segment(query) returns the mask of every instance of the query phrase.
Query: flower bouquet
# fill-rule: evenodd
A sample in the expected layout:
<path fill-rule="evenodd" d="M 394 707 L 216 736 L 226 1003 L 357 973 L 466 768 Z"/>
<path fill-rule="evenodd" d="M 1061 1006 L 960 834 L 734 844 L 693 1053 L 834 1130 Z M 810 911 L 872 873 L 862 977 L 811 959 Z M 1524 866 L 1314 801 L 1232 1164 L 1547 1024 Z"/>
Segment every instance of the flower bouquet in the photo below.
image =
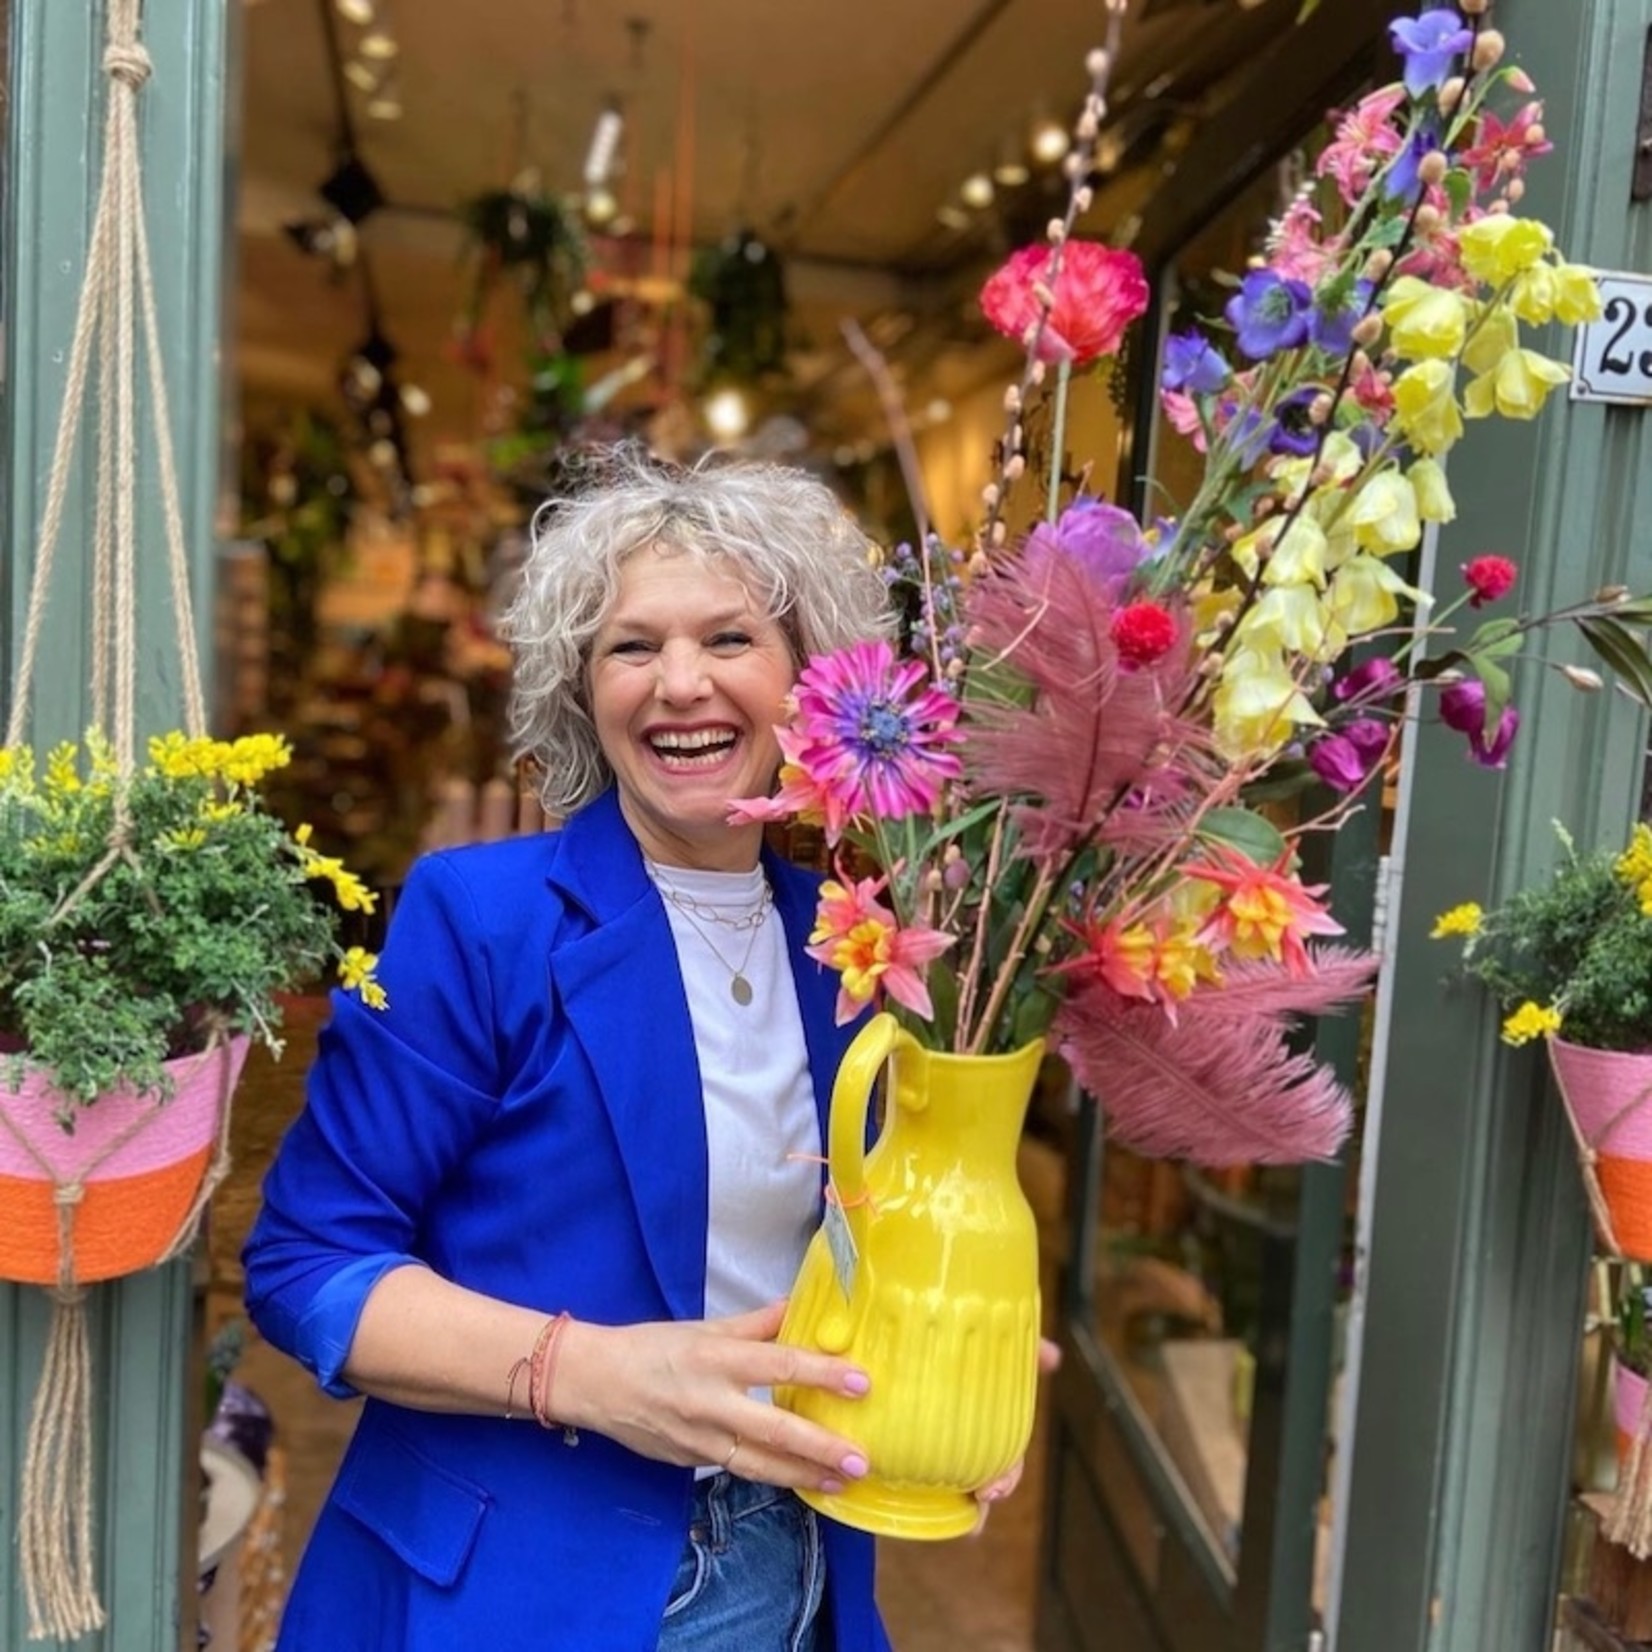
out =
<path fill-rule="evenodd" d="M 1515 611 L 1516 563 L 1497 554 L 1468 562 L 1456 598 L 1439 604 L 1406 577 L 1426 525 L 1455 517 L 1443 461 L 1472 419 L 1535 417 L 1569 371 L 1523 341 L 1522 327 L 1591 319 L 1600 307 L 1593 276 L 1563 258 L 1548 227 L 1519 213 L 1526 163 L 1549 148 L 1532 88 L 1476 0 L 1392 23 L 1405 74 L 1349 111 L 1221 314 L 1169 340 L 1161 376 L 1164 409 L 1203 458 L 1197 488 L 1150 522 L 1098 497 L 1063 497 L 1065 396 L 1071 374 L 1107 357 L 1150 298 L 1132 254 L 1077 241 L 1125 0 L 1109 0 L 1110 39 L 1087 63 L 1093 85 L 1074 133 L 1069 211 L 986 283 L 987 318 L 1026 349 L 973 544 L 953 547 L 930 535 L 888 554 L 885 572 L 903 619 L 899 637 L 809 661 L 797 681 L 777 795 L 738 802 L 736 819 L 816 821 L 840 857 L 820 903 L 812 954 L 840 974 L 840 1018 L 881 1007 L 846 1060 L 834 1102 L 828 1221 L 801 1272 L 783 1336 L 863 1357 L 875 1368 L 872 1398 L 840 1416 L 800 1392 L 777 1397 L 865 1441 L 885 1484 L 821 1503 L 844 1520 L 917 1536 L 961 1529 L 960 1491 L 990 1481 L 1025 1447 L 1036 1335 L 1036 1258 L 1014 1184 L 1013 1145 L 1030 1080 L 1007 1078 L 1017 1056 L 1051 1039 L 1101 1107 L 1110 1137 L 1141 1153 L 1218 1164 L 1329 1159 L 1349 1134 L 1353 1103 L 1339 1081 L 1289 1044 L 1295 1021 L 1360 999 L 1376 961 L 1344 943 L 1324 887 L 1303 881 L 1299 848 L 1306 834 L 1333 829 L 1390 763 L 1406 720 L 1431 714 L 1462 735 L 1472 762 L 1502 768 L 1518 735 L 1509 666 L 1533 630 L 1567 619 L 1643 699 L 1652 603 L 1608 590 L 1551 615 Z M 950 1063 L 1004 1063 L 997 1099 L 958 1105 L 958 1139 L 947 1142 L 930 1076 Z M 1021 1297 L 980 1286 L 979 1239 L 994 1232 L 1019 1259 Z M 889 1123 L 862 1164 L 863 1089 L 892 1055 Z M 1012 535 L 1008 502 L 1043 475 L 1043 521 Z M 949 1396 L 943 1418 L 901 1401 L 924 1387 Z M 1566 667 L 1579 689 L 1600 689 L 1599 674 Z"/>

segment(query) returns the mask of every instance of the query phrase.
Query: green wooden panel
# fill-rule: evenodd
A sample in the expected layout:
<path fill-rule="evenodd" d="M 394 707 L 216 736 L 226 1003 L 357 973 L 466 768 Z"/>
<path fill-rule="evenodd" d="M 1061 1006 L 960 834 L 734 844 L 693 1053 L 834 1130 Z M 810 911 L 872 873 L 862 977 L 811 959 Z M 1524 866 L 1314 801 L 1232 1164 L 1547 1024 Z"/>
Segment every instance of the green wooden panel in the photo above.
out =
<path fill-rule="evenodd" d="M 1372 1152 L 1365 1312 L 1336 1641 L 1337 1652 L 1466 1652 L 1547 1646 L 1558 1569 L 1588 1231 L 1571 1144 L 1536 1052 L 1513 1053 L 1498 1043 L 1495 1013 L 1475 988 L 1443 986 L 1453 954 L 1426 936 L 1435 913 L 1466 898 L 1491 904 L 1541 874 L 1554 858 L 1553 818 L 1566 819 L 1582 843 L 1619 840 L 1637 808 L 1646 728 L 1632 706 L 1615 695 L 1585 696 L 1528 661 L 1516 682 L 1525 722 L 1512 767 L 1501 781 L 1466 764 L 1459 737 L 1428 727 L 1413 744 L 1404 787 L 1403 859 L 1381 1117 Z M 1522 604 L 1538 610 L 1615 582 L 1652 587 L 1652 444 L 1644 411 L 1555 404 L 1535 426 L 1476 426 L 1450 466 L 1461 519 L 1438 538 L 1439 585 L 1452 588 L 1458 563 L 1489 548 L 1522 560 Z M 1540 83 L 1560 154 L 1535 169 L 1523 209 L 1550 222 L 1573 257 L 1606 268 L 1652 268 L 1648 214 L 1629 202 L 1629 164 L 1650 0 L 1597 0 L 1577 8 L 1540 0 L 1500 0 L 1497 18 Z M 1582 661 L 1582 644 L 1557 637 L 1549 656 Z"/>
<path fill-rule="evenodd" d="M 9 688 L 26 604 L 35 535 L 52 453 L 90 220 L 103 121 L 102 4 L 11 0 L 6 193 L 0 264 L 7 346 L 0 511 L 7 537 L 0 577 L 0 656 Z M 218 479 L 220 290 L 224 233 L 226 0 L 147 0 L 144 34 L 156 71 L 143 96 L 142 130 L 152 254 L 199 634 L 204 639 Z M 92 1324 L 99 1405 L 96 1417 L 102 1596 L 111 1626 L 76 1645 L 112 1652 L 176 1652 L 184 1622 L 195 1489 L 193 1454 L 201 1417 L 191 1373 L 193 1291 L 187 1262 L 93 1293 Z M 40 1292 L 0 1288 L 0 1647 L 23 1649 L 26 1628 L 16 1575 L 15 1498 L 29 1402 L 40 1363 L 47 1304 Z M 88 714 L 84 557 L 92 521 L 85 469 L 78 466 L 59 552 L 59 574 L 36 682 L 31 736 L 38 745 L 79 734 Z M 148 487 L 139 517 L 139 725 L 148 732 L 177 722 L 180 679 L 169 630 L 164 541 L 156 492 Z M 140 443 L 140 474 L 153 470 L 153 442 Z"/>

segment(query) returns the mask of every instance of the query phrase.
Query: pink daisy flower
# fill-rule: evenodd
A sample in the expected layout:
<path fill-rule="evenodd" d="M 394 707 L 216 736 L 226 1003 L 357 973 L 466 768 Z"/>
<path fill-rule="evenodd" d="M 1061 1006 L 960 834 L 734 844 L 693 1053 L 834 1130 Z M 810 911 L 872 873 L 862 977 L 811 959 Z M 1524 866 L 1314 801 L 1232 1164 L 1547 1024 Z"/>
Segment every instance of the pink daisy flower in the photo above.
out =
<path fill-rule="evenodd" d="M 944 782 L 960 774 L 960 759 L 946 748 L 961 739 L 956 700 L 932 685 L 926 687 L 927 671 L 920 661 L 899 662 L 889 642 L 861 642 L 811 661 L 800 674 L 795 691 L 797 710 L 792 727 L 801 738 L 787 755 L 844 817 L 871 815 L 888 821 L 931 810 Z"/>

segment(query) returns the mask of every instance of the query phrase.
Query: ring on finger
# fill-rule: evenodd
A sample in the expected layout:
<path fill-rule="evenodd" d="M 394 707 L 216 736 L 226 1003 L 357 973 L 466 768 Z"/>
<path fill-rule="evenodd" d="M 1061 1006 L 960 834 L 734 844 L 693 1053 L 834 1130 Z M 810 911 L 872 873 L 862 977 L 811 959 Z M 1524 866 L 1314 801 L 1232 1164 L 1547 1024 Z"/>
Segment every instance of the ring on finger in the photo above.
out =
<path fill-rule="evenodd" d="M 733 1441 L 720 1466 L 723 1471 L 728 1472 L 733 1459 L 739 1450 L 742 1443 L 740 1436 L 735 1434 Z"/>

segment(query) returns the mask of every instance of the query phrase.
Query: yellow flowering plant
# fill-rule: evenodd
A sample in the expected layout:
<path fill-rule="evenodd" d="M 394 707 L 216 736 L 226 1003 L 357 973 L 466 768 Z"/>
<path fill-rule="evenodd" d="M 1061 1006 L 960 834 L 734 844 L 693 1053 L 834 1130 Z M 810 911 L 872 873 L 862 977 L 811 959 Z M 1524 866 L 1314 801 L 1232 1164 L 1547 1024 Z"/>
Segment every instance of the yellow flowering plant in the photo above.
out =
<path fill-rule="evenodd" d="M 1462 941 L 1464 970 L 1488 986 L 1506 1013 L 1501 1035 L 1511 1046 L 1558 1035 L 1569 1042 L 1601 1050 L 1635 1052 L 1652 1050 L 1652 827 L 1637 825 L 1626 848 L 1580 855 L 1570 834 L 1557 823 L 1563 852 L 1547 884 L 1518 892 L 1497 911 L 1487 914 L 1475 903 L 1465 903 L 1439 915 L 1432 936 Z"/>
<path fill-rule="evenodd" d="M 330 968 L 371 1006 L 386 1002 L 369 952 L 340 945 L 341 912 L 370 914 L 378 897 L 336 859 L 316 852 L 305 827 L 292 832 L 260 803 L 258 782 L 291 758 L 284 739 L 263 733 L 227 742 L 170 732 L 149 741 L 147 763 L 122 781 L 110 745 L 94 731 L 81 746 L 66 741 L 39 765 L 28 747 L 0 748 L 0 1043 L 11 1065 L 6 1086 L 15 1088 L 22 1064 L 45 1070 L 64 1100 L 61 1122 L 72 1131 L 75 1109 L 123 1085 L 138 1093 L 167 1093 L 166 1060 L 203 1048 L 214 1034 L 248 1033 L 279 1053 L 280 993 L 302 986 Z"/>

